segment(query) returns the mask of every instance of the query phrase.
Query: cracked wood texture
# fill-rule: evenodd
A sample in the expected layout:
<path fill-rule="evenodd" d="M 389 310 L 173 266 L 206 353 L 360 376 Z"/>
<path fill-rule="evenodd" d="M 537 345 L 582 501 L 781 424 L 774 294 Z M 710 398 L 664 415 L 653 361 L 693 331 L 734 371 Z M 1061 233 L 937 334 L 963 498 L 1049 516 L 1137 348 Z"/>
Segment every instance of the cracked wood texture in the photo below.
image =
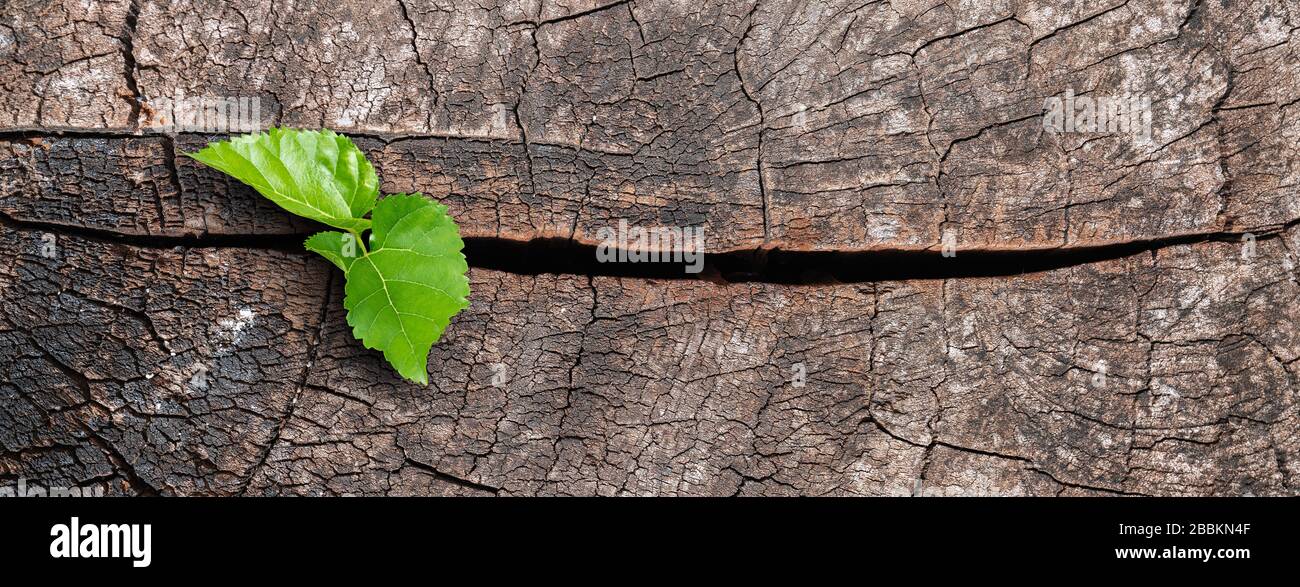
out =
<path fill-rule="evenodd" d="M 683 495 L 1294 494 L 1298 462 L 1300 174 L 1300 4 L 1294 0 L 1196 1 L 899 0 L 855 2 L 626 0 L 281 2 L 9 0 L 0 10 L 0 479 L 25 478 L 52 486 L 98 484 L 129 494 L 679 494 Z M 773 248 L 798 251 L 957 251 L 1032 251 L 1148 242 L 1149 251 L 1018 276 L 800 285 L 471 271 L 472 303 L 433 350 L 429 388 L 409 386 L 351 336 L 342 315 L 340 276 L 296 245 L 313 227 L 183 155 L 222 135 L 168 132 L 154 104 L 173 97 L 258 97 L 264 124 L 331 128 L 350 134 L 376 164 L 385 192 L 421 191 L 447 204 L 467 236 L 518 241 L 559 238 L 591 245 L 599 228 L 616 224 L 703 226 L 708 252 Z M 1150 100 L 1150 134 L 1046 132 L 1043 99 L 1067 93 L 1104 97 L 1131 94 Z"/>
<path fill-rule="evenodd" d="M 1300 228 L 1258 242 L 1255 257 L 1243 263 L 1239 243 L 1211 242 L 1017 277 L 791 286 L 470 271 L 475 301 L 433 351 L 431 387 L 411 386 L 350 336 L 327 262 L 304 255 L 237 248 L 152 248 L 57 235 L 57 258 L 40 255 L 47 232 L 18 229 L 6 231 L 2 328 L 4 469 L 61 483 L 112 482 L 119 491 L 232 494 L 914 494 L 1291 494 L 1300 450 L 1296 392 L 1300 334 L 1290 327 L 1300 316 L 1295 258 Z M 211 365 L 197 381 L 194 364 Z"/>

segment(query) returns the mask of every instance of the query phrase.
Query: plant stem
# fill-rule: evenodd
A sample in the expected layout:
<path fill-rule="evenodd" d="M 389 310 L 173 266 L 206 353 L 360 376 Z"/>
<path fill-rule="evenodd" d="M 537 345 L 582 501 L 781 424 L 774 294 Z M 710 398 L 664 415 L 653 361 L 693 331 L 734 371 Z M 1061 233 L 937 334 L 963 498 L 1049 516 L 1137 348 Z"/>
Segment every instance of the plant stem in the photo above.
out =
<path fill-rule="evenodd" d="M 357 244 L 361 248 L 363 258 L 368 256 L 368 250 L 363 240 L 362 239 L 361 234 L 354 230 L 349 229 L 349 232 L 352 236 Z"/>

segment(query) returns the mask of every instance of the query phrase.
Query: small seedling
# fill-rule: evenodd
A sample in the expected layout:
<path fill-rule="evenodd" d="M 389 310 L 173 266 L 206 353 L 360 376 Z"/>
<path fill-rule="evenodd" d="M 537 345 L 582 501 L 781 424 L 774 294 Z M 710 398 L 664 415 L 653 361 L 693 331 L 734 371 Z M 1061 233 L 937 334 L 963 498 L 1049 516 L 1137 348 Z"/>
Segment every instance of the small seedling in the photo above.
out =
<path fill-rule="evenodd" d="M 317 233 L 306 240 L 305 247 L 325 257 L 345 272 L 345 306 L 352 332 L 368 348 L 378 350 L 403 378 L 426 385 L 428 353 L 456 313 L 468 306 L 468 269 L 458 228 L 444 206 L 418 194 L 394 194 L 378 200 L 378 179 L 372 165 L 350 139 L 328 130 L 315 131 L 272 128 L 266 133 L 247 134 L 211 144 L 189 156 L 237 179 L 291 213 L 340 229 Z"/>

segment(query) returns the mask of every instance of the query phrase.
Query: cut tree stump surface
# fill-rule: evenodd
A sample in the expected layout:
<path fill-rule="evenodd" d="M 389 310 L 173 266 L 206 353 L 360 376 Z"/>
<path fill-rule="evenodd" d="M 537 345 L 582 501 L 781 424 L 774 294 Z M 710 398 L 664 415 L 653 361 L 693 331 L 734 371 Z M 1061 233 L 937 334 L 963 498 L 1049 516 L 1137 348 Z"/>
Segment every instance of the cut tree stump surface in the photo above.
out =
<path fill-rule="evenodd" d="M 1300 453 L 1300 69 L 1300 3 L 978 1 L 810 2 L 385 2 L 272 3 L 15 1 L 0 8 L 0 297 L 0 478 L 52 486 L 101 485 L 118 494 L 819 495 L 1295 495 Z M 171 131 L 153 106 L 166 97 L 258 97 L 264 124 L 334 129 L 351 136 L 376 165 L 385 193 L 420 191 L 446 204 L 478 248 L 470 252 L 471 303 L 431 352 L 429 387 L 408 384 L 352 336 L 343 316 L 341 274 L 299 244 L 319 227 L 283 212 L 250 190 L 182 155 L 224 135 Z M 600 272 L 537 273 L 500 255 L 537 243 L 574 242 L 554 255 L 590 254 L 599 230 L 625 220 L 632 226 L 703 226 L 707 252 L 751 255 L 760 266 L 749 278 Z M 1043 100 L 1068 93 L 1150 99 L 1150 135 L 1045 131 Z M 900 278 L 772 280 L 761 271 L 762 258 L 777 249 L 825 274 L 889 262 Z M 1016 263 L 1048 255 L 1057 261 L 1021 274 Z M 907 259 L 941 259 L 910 276 Z"/>

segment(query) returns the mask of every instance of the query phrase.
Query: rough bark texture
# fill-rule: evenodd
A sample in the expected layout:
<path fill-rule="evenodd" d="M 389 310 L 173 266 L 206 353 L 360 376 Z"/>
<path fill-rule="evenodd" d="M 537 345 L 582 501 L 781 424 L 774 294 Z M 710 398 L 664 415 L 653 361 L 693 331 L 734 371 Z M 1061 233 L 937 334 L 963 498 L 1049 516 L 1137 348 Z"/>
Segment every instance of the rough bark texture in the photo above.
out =
<path fill-rule="evenodd" d="M 242 2 L 8 2 L 0 11 L 0 408 L 0 481 L 22 477 L 49 485 L 107 484 L 115 494 L 865 494 L 1295 494 L 1300 455 L 1300 197 L 1300 2 L 1048 1 L 730 2 L 615 1 L 246 3 Z M 557 238 L 591 245 L 598 228 L 615 224 L 703 226 L 709 253 L 766 249 L 848 252 L 853 263 L 897 263 L 897 251 L 955 250 L 950 277 L 845 283 L 760 283 L 471 270 L 472 302 L 432 352 L 430 387 L 410 386 L 352 337 L 342 314 L 340 275 L 297 245 L 314 228 L 183 155 L 218 135 L 164 132 L 151 103 L 176 96 L 257 96 L 266 123 L 347 131 L 377 165 L 385 192 L 421 191 L 448 204 L 467 235 L 498 243 Z M 1043 100 L 1067 92 L 1098 96 L 1136 95 L 1151 99 L 1151 134 L 1046 132 Z M 1010 263 L 1048 249 L 1067 252 L 1056 268 L 1026 274 L 970 267 L 971 258 Z M 1102 251 L 1074 263 L 1068 251 Z"/>

